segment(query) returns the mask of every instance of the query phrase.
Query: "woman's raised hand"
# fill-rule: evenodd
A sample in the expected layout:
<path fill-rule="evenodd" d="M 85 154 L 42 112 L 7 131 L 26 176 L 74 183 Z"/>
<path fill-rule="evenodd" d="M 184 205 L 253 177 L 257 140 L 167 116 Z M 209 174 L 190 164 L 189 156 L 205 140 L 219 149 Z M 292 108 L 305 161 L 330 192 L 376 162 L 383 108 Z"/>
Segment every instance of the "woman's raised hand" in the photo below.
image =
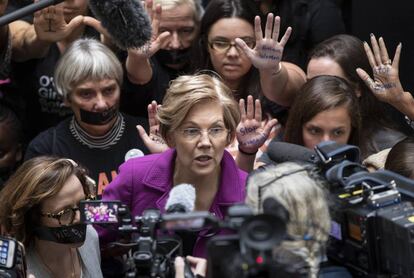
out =
<path fill-rule="evenodd" d="M 79 26 L 83 24 L 83 16 L 79 15 L 74 18 L 67 24 L 64 17 L 63 7 L 62 3 L 57 5 L 53 5 L 36 12 L 34 14 L 33 24 L 38 38 L 41 40 L 49 42 L 57 42 L 66 38 Z"/>
<path fill-rule="evenodd" d="M 148 105 L 148 109 L 149 131 L 149 136 L 143 127 L 139 125 L 137 127 L 140 136 L 146 146 L 151 153 L 159 153 L 163 152 L 168 149 L 168 146 L 164 140 L 161 136 L 159 132 L 159 123 L 156 117 L 157 113 L 158 105 L 156 101 L 152 101 L 152 103 Z"/>
<path fill-rule="evenodd" d="M 277 120 L 273 119 L 266 122 L 267 123 L 262 122 L 262 112 L 260 100 L 256 99 L 254 102 L 252 96 L 248 96 L 247 101 L 247 109 L 246 111 L 245 100 L 241 98 L 239 102 L 239 107 L 241 115 L 241 121 L 237 127 L 236 134 L 239 145 L 239 149 L 243 152 L 251 154 L 257 152 L 260 147 L 264 144 L 268 137 L 273 126 L 277 125 Z"/>
<path fill-rule="evenodd" d="M 371 47 L 364 41 L 364 48 L 373 72 L 373 77 L 371 78 L 369 74 L 362 69 L 358 68 L 356 71 L 360 77 L 380 101 L 386 102 L 392 104 L 397 103 L 402 97 L 404 93 L 399 77 L 399 63 L 401 51 L 401 43 L 397 46 L 393 60 L 390 59 L 388 53 L 385 43 L 381 36 L 378 41 L 372 33 L 370 37 L 371 43 Z"/>
<path fill-rule="evenodd" d="M 264 36 L 261 26 L 261 21 L 259 16 L 255 16 L 255 30 L 256 44 L 253 49 L 249 48 L 245 42 L 238 37 L 235 41 L 239 47 L 243 50 L 254 66 L 260 70 L 274 70 L 276 73 L 280 71 L 281 65 L 280 64 L 285 46 L 291 34 L 292 29 L 289 26 L 280 41 L 278 41 L 280 28 L 280 17 L 276 16 L 275 18 L 272 13 L 268 13 Z"/>

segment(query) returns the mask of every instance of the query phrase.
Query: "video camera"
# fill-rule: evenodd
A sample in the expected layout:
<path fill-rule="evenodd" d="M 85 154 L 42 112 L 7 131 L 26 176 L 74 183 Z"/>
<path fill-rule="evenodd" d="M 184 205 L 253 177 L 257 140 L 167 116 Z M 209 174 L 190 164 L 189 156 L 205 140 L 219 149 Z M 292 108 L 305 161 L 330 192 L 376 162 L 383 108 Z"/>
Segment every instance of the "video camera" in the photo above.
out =
<path fill-rule="evenodd" d="M 327 253 L 329 258 L 347 267 L 356 277 L 414 277 L 414 208 L 412 204 L 414 197 L 414 181 L 390 171 L 380 170 L 370 173 L 366 168 L 359 164 L 359 150 L 356 146 L 340 145 L 334 142 L 322 142 L 314 148 L 317 155 L 315 163 L 319 165 L 330 185 L 332 226 Z"/>
<path fill-rule="evenodd" d="M 25 278 L 27 269 L 25 257 L 25 253 L 23 244 L 16 240 L 11 238 L 0 236 L 0 278 Z"/>
<path fill-rule="evenodd" d="M 171 235 L 171 231 L 196 231 L 207 230 L 214 235 L 218 229 L 227 229 L 231 234 L 214 236 L 207 245 L 208 261 L 208 271 L 209 277 L 229 277 L 227 259 L 233 260 L 237 257 L 240 263 L 232 268 L 240 271 L 242 277 L 272 277 L 269 270 L 276 267 L 271 261 L 272 253 L 272 247 L 276 246 L 285 238 L 286 230 L 286 219 L 278 215 L 286 215 L 287 211 L 254 215 L 251 209 L 245 205 L 235 205 L 229 208 L 228 215 L 223 221 L 208 212 L 170 213 L 162 215 L 158 209 L 146 209 L 141 216 L 132 218 L 127 207 L 117 201 L 82 201 L 80 205 L 82 221 L 86 223 L 103 224 L 119 223 L 118 232 L 128 238 L 127 243 L 120 241 L 112 244 L 116 246 L 132 247 L 132 251 L 127 263 L 129 267 L 126 277 L 174 277 L 173 260 L 177 255 L 181 255 L 181 240 Z M 271 207 L 273 211 L 284 208 L 273 199 L 265 199 L 264 204 Z M 186 265 L 185 277 L 193 277 L 188 265 Z M 162 231 L 167 231 L 168 236 L 162 236 Z M 132 234 L 139 235 L 133 238 Z"/>
<path fill-rule="evenodd" d="M 162 218 L 160 211 L 156 209 L 148 209 L 143 212 L 142 216 L 132 217 L 128 207 L 118 201 L 98 201 L 81 201 L 80 207 L 81 213 L 81 221 L 87 224 L 95 224 L 108 226 L 108 224 L 118 224 L 117 231 L 121 238 L 120 240 L 111 244 L 113 246 L 131 248 L 126 264 L 127 269 L 124 277 L 174 277 L 174 258 L 181 254 L 181 240 L 171 235 L 163 235 L 159 233 L 161 228 Z M 190 268 L 186 266 L 186 277 L 193 277 Z"/>

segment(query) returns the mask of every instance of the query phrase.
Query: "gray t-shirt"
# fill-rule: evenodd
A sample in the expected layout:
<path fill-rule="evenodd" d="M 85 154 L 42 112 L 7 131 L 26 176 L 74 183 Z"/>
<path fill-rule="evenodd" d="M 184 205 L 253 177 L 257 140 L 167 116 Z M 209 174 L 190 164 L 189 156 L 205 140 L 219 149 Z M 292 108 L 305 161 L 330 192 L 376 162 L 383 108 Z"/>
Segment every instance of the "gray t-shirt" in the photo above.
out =
<path fill-rule="evenodd" d="M 84 244 L 78 249 L 78 253 L 80 257 L 82 264 L 81 274 L 81 278 L 103 278 L 100 265 L 100 253 L 98 235 L 95 229 L 90 225 L 88 225 Z M 53 278 L 50 273 L 41 261 L 39 257 L 37 252 L 36 252 L 33 247 L 27 249 L 26 257 L 27 263 L 28 273 L 35 275 L 35 277 L 49 278 Z"/>

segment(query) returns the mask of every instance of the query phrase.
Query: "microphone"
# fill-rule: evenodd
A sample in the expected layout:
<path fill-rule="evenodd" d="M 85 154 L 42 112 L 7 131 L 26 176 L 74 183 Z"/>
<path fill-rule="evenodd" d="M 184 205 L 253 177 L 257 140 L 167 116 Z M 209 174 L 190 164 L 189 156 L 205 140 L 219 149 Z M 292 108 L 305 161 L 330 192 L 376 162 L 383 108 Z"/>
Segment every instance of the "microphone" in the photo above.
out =
<path fill-rule="evenodd" d="M 139 0 L 89 0 L 89 6 L 95 16 L 102 24 L 102 26 L 106 29 L 113 39 L 116 45 L 121 49 L 125 50 L 129 48 L 138 48 L 144 46 L 151 38 L 152 32 L 150 20 L 147 14 Z"/>
<path fill-rule="evenodd" d="M 0 26 L 2 26 L 19 19 L 49 6 L 58 4 L 64 1 L 65 0 L 41 0 L 41 1 L 28 5 L 22 8 L 10 13 L 0 17 Z"/>
<path fill-rule="evenodd" d="M 196 194 L 195 193 L 195 188 L 190 184 L 180 184 L 173 187 L 170 192 L 169 197 L 165 206 L 166 213 L 185 213 L 190 212 L 194 210 Z"/>
<path fill-rule="evenodd" d="M 307 162 L 316 163 L 318 160 L 317 156 L 315 152 L 305 147 L 298 145 L 284 142 L 272 141 L 269 145 L 267 149 L 267 153 L 270 159 L 277 163 L 282 163 L 288 161 L 303 161 Z"/>

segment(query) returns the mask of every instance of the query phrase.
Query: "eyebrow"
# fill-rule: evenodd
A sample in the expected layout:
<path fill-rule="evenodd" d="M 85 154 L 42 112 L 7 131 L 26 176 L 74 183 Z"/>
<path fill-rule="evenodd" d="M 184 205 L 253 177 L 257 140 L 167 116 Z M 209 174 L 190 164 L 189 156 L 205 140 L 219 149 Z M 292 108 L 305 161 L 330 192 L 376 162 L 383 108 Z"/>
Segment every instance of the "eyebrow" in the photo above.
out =
<path fill-rule="evenodd" d="M 235 38 L 233 39 L 232 39 L 225 37 L 220 36 L 216 36 L 212 38 L 212 40 L 216 40 L 229 41 L 236 39 Z M 239 38 L 243 40 L 247 40 L 247 39 L 251 40 L 255 40 L 255 38 L 253 37 L 247 36 L 243 36 L 245 37 L 235 37 L 238 38 Z"/>
<path fill-rule="evenodd" d="M 109 89 L 111 88 L 115 88 L 117 85 L 117 84 L 114 80 L 114 82 L 110 82 L 109 84 L 99 88 L 102 90 Z M 96 91 L 92 88 L 86 87 L 80 87 L 76 89 L 76 91 L 81 92 L 92 92 Z"/>
<path fill-rule="evenodd" d="M 198 126 L 198 124 L 192 121 L 186 121 L 185 123 L 184 121 L 182 125 L 193 125 Z M 224 124 L 224 121 L 222 120 L 218 120 L 214 122 L 209 126 L 211 126 L 219 124 Z"/>

